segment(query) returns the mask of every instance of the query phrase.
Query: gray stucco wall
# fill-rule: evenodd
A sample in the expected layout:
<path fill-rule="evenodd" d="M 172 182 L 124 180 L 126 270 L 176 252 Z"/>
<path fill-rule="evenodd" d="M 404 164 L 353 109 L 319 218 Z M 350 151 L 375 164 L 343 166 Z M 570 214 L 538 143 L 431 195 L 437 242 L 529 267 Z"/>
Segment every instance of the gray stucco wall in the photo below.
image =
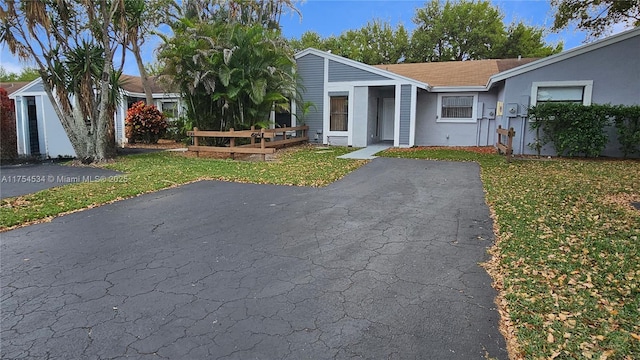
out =
<path fill-rule="evenodd" d="M 473 123 L 457 123 L 437 122 L 437 93 L 429 93 L 425 91 L 418 91 L 418 100 L 416 122 L 416 134 L 415 145 L 422 146 L 487 146 L 494 144 L 496 121 L 482 116 Z M 478 93 L 478 103 L 484 103 L 484 109 L 496 108 L 497 96 L 497 90 L 495 91 Z"/>
<path fill-rule="evenodd" d="M 482 103 L 484 108 L 478 110 L 477 129 L 477 146 L 488 146 L 495 145 L 497 123 L 495 117 L 495 112 L 499 95 L 498 90 L 492 90 L 488 92 L 480 92 L 478 95 L 478 107 Z M 490 119 L 489 112 L 490 108 L 494 113 L 493 119 Z"/>
<path fill-rule="evenodd" d="M 42 96 L 44 106 L 42 110 L 38 109 L 39 117 L 42 112 L 46 115 L 43 122 L 46 127 L 47 147 L 47 156 L 54 158 L 61 156 L 71 156 L 75 157 L 75 152 L 67 135 L 59 119 L 56 114 L 52 104 L 49 100 L 48 96 Z M 41 139 L 41 152 L 44 152 L 44 143 Z M 38 108 L 40 105 L 40 100 L 37 96 L 36 99 Z M 43 129 L 38 131 L 44 131 L 44 126 Z"/>
<path fill-rule="evenodd" d="M 329 70 L 328 78 L 329 82 L 363 81 L 366 80 L 388 80 L 389 78 L 357 68 L 341 63 L 335 61 L 329 60 Z"/>
<path fill-rule="evenodd" d="M 311 108 L 304 119 L 304 123 L 309 126 L 309 137 L 312 142 L 316 141 L 316 136 L 319 137 L 318 142 L 322 143 L 322 134 L 317 134 L 323 132 L 323 113 L 324 91 L 324 58 L 311 54 L 305 56 L 297 59 L 297 72 L 301 79 L 303 85 L 301 89 L 303 101 L 312 103 L 316 106 Z M 298 117 L 298 121 L 300 121 L 302 113 L 300 109 L 301 104 L 298 104 L 297 111 Z"/>
<path fill-rule="evenodd" d="M 521 103 L 523 98 L 530 96 L 533 82 L 546 81 L 562 81 L 593 80 L 592 103 L 602 104 L 606 103 L 631 105 L 640 103 L 640 49 L 640 35 L 632 38 L 607 46 L 507 79 L 504 86 L 505 103 Z M 514 153 L 535 154 L 535 150 L 531 149 L 526 145 L 535 141 L 535 132 L 529 129 L 529 123 L 521 117 L 509 119 L 503 117 L 501 123 L 505 126 L 513 126 L 517 132 L 514 141 Z M 606 156 L 621 156 L 614 128 L 607 129 L 611 140 L 602 154 Z M 543 150 L 542 155 L 555 155 L 551 146 L 546 146 Z"/>
<path fill-rule="evenodd" d="M 411 85 L 401 85 L 400 100 L 400 117 L 399 140 L 399 145 L 409 145 L 410 133 L 410 123 L 411 101 Z"/>
<path fill-rule="evenodd" d="M 41 81 L 38 82 L 28 87 L 21 89 L 21 91 L 26 93 L 39 92 L 45 92 L 43 82 Z"/>

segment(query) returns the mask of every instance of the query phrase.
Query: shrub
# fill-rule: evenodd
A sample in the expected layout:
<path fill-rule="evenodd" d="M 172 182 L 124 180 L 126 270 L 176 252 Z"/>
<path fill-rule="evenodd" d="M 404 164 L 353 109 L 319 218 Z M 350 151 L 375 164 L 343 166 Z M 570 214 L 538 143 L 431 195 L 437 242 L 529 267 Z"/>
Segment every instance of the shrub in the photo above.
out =
<path fill-rule="evenodd" d="M 16 127 L 14 107 L 13 102 L 8 97 L 7 90 L 0 88 L 0 159 L 15 159 L 17 156 L 17 150 Z"/>
<path fill-rule="evenodd" d="M 168 127 L 164 138 L 177 142 L 181 142 L 185 144 L 189 144 L 191 138 L 185 133 L 193 129 L 192 122 L 191 120 L 184 116 L 175 118 L 168 122 Z"/>
<path fill-rule="evenodd" d="M 640 106 L 624 106 L 620 105 L 613 108 L 613 113 L 615 117 L 615 124 L 618 134 L 618 140 L 621 146 L 620 149 L 625 157 L 632 154 L 640 154 Z"/>
<path fill-rule="evenodd" d="M 530 127 L 538 133 L 541 129 L 543 133 L 538 140 L 540 147 L 551 142 L 558 155 L 597 157 L 604 149 L 608 141 L 608 137 L 604 131 L 604 126 L 611 124 L 609 118 L 613 116 L 610 105 L 595 105 L 586 106 L 574 103 L 544 103 L 530 108 L 529 115 L 533 120 Z"/>
<path fill-rule="evenodd" d="M 164 136 L 168 126 L 165 116 L 159 111 L 155 105 L 146 105 L 142 100 L 130 106 L 132 107 L 128 109 L 125 121 L 125 135 L 130 143 L 140 142 L 150 144 L 157 143 L 160 138 Z"/>

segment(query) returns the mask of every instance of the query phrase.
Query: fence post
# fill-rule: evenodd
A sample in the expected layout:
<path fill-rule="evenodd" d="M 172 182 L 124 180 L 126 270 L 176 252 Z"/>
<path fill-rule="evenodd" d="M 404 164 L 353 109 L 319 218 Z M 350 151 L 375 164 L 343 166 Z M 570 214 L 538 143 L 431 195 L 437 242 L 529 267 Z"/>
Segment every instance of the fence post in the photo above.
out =
<path fill-rule="evenodd" d="M 199 142 L 198 140 L 197 133 L 199 129 L 196 127 L 193 128 L 194 134 L 193 141 L 193 145 L 197 147 L 198 145 L 199 147 Z M 199 151 L 196 151 L 196 157 L 199 157 Z"/>
<path fill-rule="evenodd" d="M 264 133 L 264 129 L 261 129 L 261 141 L 260 146 L 261 144 L 261 150 L 263 150 L 263 152 L 261 154 L 261 160 L 264 161 L 266 160 L 266 155 L 264 152 L 264 150 L 266 146 Z"/>
<path fill-rule="evenodd" d="M 496 130 L 497 134 L 497 141 L 496 145 L 499 154 L 503 152 L 506 156 L 506 160 L 509 164 L 513 152 L 513 148 L 512 146 L 513 142 L 513 138 L 515 135 L 515 131 L 512 126 L 509 130 L 503 129 L 500 124 Z M 503 144 L 503 136 L 507 136 L 507 142 Z"/>
<path fill-rule="evenodd" d="M 250 140 L 250 144 L 253 145 L 255 144 L 255 136 L 251 136 Z M 252 132 L 255 131 L 255 125 L 252 125 L 250 129 Z"/>
<path fill-rule="evenodd" d="M 230 149 L 231 147 L 232 151 L 235 146 L 235 138 L 233 133 L 235 132 L 234 128 L 230 128 L 229 130 L 230 134 L 232 137 L 230 137 Z M 230 153 L 232 160 L 235 160 L 235 153 L 233 152 Z"/>
<path fill-rule="evenodd" d="M 515 136 L 515 132 L 513 128 L 514 127 L 511 127 L 508 132 L 507 135 L 507 160 L 508 164 L 510 162 L 513 151 L 512 142 L 513 144 L 513 137 Z"/>

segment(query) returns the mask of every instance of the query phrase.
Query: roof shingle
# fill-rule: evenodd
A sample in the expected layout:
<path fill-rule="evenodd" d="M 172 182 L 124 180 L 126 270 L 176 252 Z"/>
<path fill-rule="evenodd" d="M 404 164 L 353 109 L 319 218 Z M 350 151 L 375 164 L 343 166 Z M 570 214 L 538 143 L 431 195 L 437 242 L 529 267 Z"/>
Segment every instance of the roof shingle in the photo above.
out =
<path fill-rule="evenodd" d="M 521 59 L 499 59 L 441 62 L 419 63 L 375 65 L 375 67 L 385 70 L 426 83 L 431 86 L 485 86 L 488 82 L 490 77 L 500 72 L 508 70 L 531 62 L 537 60 L 536 58 L 523 58 Z"/>

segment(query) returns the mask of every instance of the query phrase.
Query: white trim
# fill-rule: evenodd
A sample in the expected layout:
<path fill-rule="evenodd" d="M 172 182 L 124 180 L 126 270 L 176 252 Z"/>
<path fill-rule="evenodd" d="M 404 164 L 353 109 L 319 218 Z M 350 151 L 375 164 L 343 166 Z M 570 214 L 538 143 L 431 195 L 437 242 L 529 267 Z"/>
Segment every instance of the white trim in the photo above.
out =
<path fill-rule="evenodd" d="M 351 146 L 352 144 L 353 122 L 354 92 L 353 86 L 350 88 L 342 88 L 338 90 L 328 91 L 326 92 L 325 101 L 325 105 L 327 124 L 327 136 L 335 136 L 348 137 L 348 145 Z M 331 113 L 330 104 L 330 98 L 333 96 L 345 96 L 343 95 L 330 95 L 331 92 L 340 92 L 347 93 L 346 95 L 348 98 L 348 116 L 347 131 L 330 131 L 330 117 Z"/>
<path fill-rule="evenodd" d="M 323 98 L 323 134 L 322 132 L 323 140 L 323 144 L 328 144 L 329 139 L 330 117 L 329 113 L 330 109 L 328 109 L 329 105 L 328 84 L 328 59 L 324 58 L 323 80 L 324 82 L 323 87 L 324 91 Z"/>
<path fill-rule="evenodd" d="M 332 60 L 358 69 L 389 78 L 394 84 L 399 81 L 408 82 L 424 89 L 428 89 L 429 85 L 411 78 L 407 77 L 385 70 L 378 68 L 353 60 L 349 59 L 333 54 L 313 48 L 308 48 L 295 54 L 294 57 L 297 60 L 309 54 L 315 55 L 324 58 L 326 63 L 325 70 L 325 76 L 328 80 L 328 60 Z M 369 83 L 380 83 L 380 81 L 388 81 L 386 80 L 380 80 L 378 81 L 372 81 Z"/>
<path fill-rule="evenodd" d="M 441 114 L 442 110 L 442 97 L 449 95 L 446 93 L 438 93 L 437 102 L 437 108 L 436 123 L 477 123 L 478 93 L 456 93 L 455 96 L 473 96 L 472 114 L 471 118 L 449 118 L 443 119 Z"/>
<path fill-rule="evenodd" d="M 403 81 L 393 80 L 359 80 L 357 81 L 348 81 L 332 82 L 328 82 L 328 86 L 351 86 L 358 87 L 379 86 L 393 86 L 397 84 L 414 85 Z"/>
<path fill-rule="evenodd" d="M 640 35 L 640 27 L 635 28 L 591 43 L 581 46 L 526 64 L 491 76 L 486 87 L 489 88 L 495 83 L 506 79 L 515 76 L 549 65 L 577 56 L 587 53 L 591 51 L 617 43 Z"/>
<path fill-rule="evenodd" d="M 583 100 L 583 105 L 587 106 L 591 105 L 592 100 L 593 80 L 580 80 L 576 81 L 554 81 L 532 82 L 531 90 L 530 103 L 531 106 L 535 106 L 537 103 L 537 96 L 538 88 L 543 87 L 584 87 Z"/>
<path fill-rule="evenodd" d="M 23 91 L 34 85 L 38 83 L 42 82 L 42 78 L 38 77 L 38 78 L 30 82 L 11 94 L 9 97 L 10 99 L 14 99 L 18 96 L 26 96 L 22 94 L 28 94 Z M 28 96 L 34 96 L 32 95 L 25 95 Z M 36 92 L 39 94 L 42 92 Z M 44 92 L 46 91 L 41 91 Z M 33 93 L 35 92 L 30 92 Z"/>
<path fill-rule="evenodd" d="M 394 147 L 400 147 L 400 116 L 401 110 L 400 112 L 401 102 L 401 84 L 395 84 L 395 98 L 394 125 Z"/>
<path fill-rule="evenodd" d="M 157 100 L 158 99 L 170 99 L 181 98 L 180 94 L 174 93 L 152 93 L 152 98 Z M 122 93 L 126 96 L 133 97 L 144 98 L 147 96 L 143 93 L 131 92 L 124 90 L 122 90 Z"/>
<path fill-rule="evenodd" d="M 480 92 L 480 91 L 484 92 L 489 90 L 489 88 L 484 86 L 435 86 L 431 88 L 431 92 L 445 93 L 462 92 Z"/>
<path fill-rule="evenodd" d="M 412 85 L 411 88 L 411 96 L 410 119 L 410 130 L 409 147 L 413 147 L 415 144 L 416 121 L 417 103 L 417 88 Z"/>
<path fill-rule="evenodd" d="M 45 151 L 44 154 L 40 154 L 49 157 L 49 148 L 47 132 L 46 115 L 44 109 L 44 97 L 47 95 L 40 95 L 39 97 L 41 101 L 41 106 L 40 108 L 42 116 L 42 125 L 43 129 L 42 129 L 44 141 L 44 147 Z"/>
<path fill-rule="evenodd" d="M 292 127 L 296 127 L 297 125 L 297 116 L 299 116 L 299 114 L 297 114 L 297 108 L 295 99 L 292 99 L 290 103 L 291 124 Z M 311 139 L 310 133 L 306 135 Z"/>

